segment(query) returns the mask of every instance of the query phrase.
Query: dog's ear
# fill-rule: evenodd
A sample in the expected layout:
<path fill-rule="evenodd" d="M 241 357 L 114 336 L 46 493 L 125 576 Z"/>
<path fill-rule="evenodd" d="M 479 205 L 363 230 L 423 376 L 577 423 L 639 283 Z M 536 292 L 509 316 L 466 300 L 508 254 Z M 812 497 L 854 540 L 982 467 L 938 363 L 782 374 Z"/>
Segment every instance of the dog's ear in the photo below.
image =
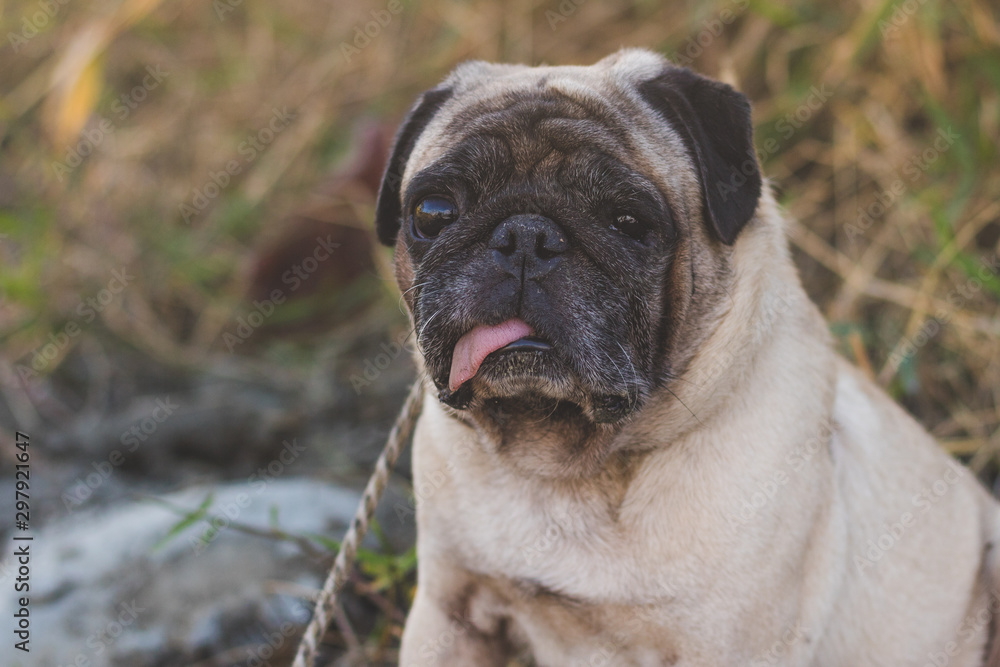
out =
<path fill-rule="evenodd" d="M 681 137 L 699 172 L 702 194 L 704 220 L 722 242 L 732 245 L 741 229 L 752 218 L 760 198 L 762 181 L 754 149 L 750 105 L 748 99 L 728 85 L 701 76 L 685 68 L 670 66 L 659 75 L 640 84 L 639 91 L 644 100 L 654 108 Z"/>
<path fill-rule="evenodd" d="M 376 208 L 376 229 L 379 240 L 384 244 L 390 246 L 394 245 L 401 222 L 401 183 L 406 164 L 420 135 L 443 103 L 452 95 L 451 88 L 435 88 L 424 93 L 410 111 L 398 130 L 379 190 Z"/>

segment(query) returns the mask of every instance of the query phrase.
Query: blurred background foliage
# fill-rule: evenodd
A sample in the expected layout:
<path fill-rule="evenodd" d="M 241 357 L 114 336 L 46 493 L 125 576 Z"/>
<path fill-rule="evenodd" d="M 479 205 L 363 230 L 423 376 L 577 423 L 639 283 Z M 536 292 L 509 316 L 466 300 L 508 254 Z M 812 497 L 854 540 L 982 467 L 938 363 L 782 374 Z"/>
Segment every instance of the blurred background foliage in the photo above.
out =
<path fill-rule="evenodd" d="M 738 86 L 754 100 L 759 156 L 793 218 L 792 237 L 808 288 L 827 313 L 844 348 L 943 437 L 965 454 L 996 442 L 1000 279 L 994 269 L 977 278 L 982 258 L 997 254 L 1000 108 L 1000 31 L 997 5 L 985 1 L 867 0 L 836 3 L 725 0 L 719 3 L 558 1 L 286 2 L 262 5 L 233 0 L 198 2 L 38 0 L 0 3 L 3 49 L 0 169 L 0 340 L 8 374 L 79 314 L 79 303 L 107 286 L 113 268 L 129 267 L 136 279 L 100 313 L 96 326 L 110 330 L 119 341 L 172 363 L 195 365 L 227 348 L 221 338 L 246 301 L 248 276 L 290 215 L 307 207 L 332 209 L 335 221 L 367 229 L 372 213 L 369 193 L 322 192 L 349 151 L 375 150 L 359 141 L 369 123 L 393 123 L 421 90 L 433 85 L 456 63 L 469 58 L 535 63 L 589 63 L 626 44 L 649 47 Z M 328 332 L 358 309 L 322 298 L 284 314 L 284 320 L 309 319 L 336 305 L 343 311 L 312 332 Z M 294 117 L 269 143 L 245 150 L 278 111 Z M 48 375 L 84 336 L 75 337 L 38 374 Z M 948 299 L 949 292 L 971 282 L 974 294 Z M 933 148 L 940 132 L 950 134 L 944 151 Z M 234 159 L 241 169 L 220 185 Z"/>
<path fill-rule="evenodd" d="M 994 481 L 1000 436 L 1000 177 L 1000 6 L 987 0 L 846 0 L 835 4 L 801 0 L 723 0 L 719 2 L 371 0 L 254 2 L 126 0 L 0 0 L 0 390 L 18 424 L 28 427 L 63 418 L 88 406 L 88 388 L 56 381 L 68 358 L 105 359 L 119 350 L 191 373 L 225 360 L 276 379 L 301 378 L 317 363 L 317 346 L 378 330 L 396 339 L 408 331 L 389 268 L 390 254 L 372 242 L 373 189 L 392 129 L 413 99 L 464 59 L 586 65 L 623 46 L 644 46 L 739 87 L 753 100 L 758 155 L 789 214 L 791 243 L 808 291 L 825 312 L 842 352 L 874 377 L 989 483 Z M 305 261 L 321 237 L 329 235 L 340 250 L 311 274 Z M 276 288 L 288 298 L 271 313 L 266 302 Z M 285 273 L 301 265 L 301 291 Z M 127 286 L 115 292 L 114 271 L 125 272 Z"/>

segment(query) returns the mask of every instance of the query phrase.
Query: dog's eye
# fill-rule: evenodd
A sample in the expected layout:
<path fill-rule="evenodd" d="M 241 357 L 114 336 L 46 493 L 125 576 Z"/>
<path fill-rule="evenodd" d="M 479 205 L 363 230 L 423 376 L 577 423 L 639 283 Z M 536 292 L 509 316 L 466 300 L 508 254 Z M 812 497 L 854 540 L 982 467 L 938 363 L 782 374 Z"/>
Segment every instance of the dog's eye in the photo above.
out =
<path fill-rule="evenodd" d="M 440 234 L 444 227 L 458 219 L 459 213 L 456 205 L 450 200 L 442 196 L 432 195 L 420 200 L 415 207 L 411 216 L 411 221 L 414 237 L 430 240 Z"/>
<path fill-rule="evenodd" d="M 623 214 L 616 217 L 613 222 L 609 225 L 609 229 L 625 235 L 637 241 L 642 241 L 646 235 L 647 229 L 638 219 L 631 215 Z"/>

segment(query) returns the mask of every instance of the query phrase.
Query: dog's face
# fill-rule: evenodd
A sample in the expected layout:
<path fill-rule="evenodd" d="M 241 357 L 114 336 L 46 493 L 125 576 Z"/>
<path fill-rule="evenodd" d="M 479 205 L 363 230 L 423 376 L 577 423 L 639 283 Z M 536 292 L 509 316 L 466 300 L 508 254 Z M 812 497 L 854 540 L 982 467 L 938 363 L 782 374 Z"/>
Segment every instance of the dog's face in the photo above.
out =
<path fill-rule="evenodd" d="M 624 51 L 591 67 L 535 68 L 469 63 L 458 68 L 441 86 L 423 95 L 400 130 L 380 193 L 376 222 L 382 242 L 396 245 L 397 276 L 411 314 L 424 364 L 445 405 L 504 424 L 519 415 L 571 421 L 586 430 L 597 424 L 619 424 L 635 413 L 652 393 L 665 387 L 690 355 L 690 337 L 713 294 L 731 244 L 755 211 L 762 185 L 752 147 L 749 104 L 731 88 L 676 67 L 648 52 Z"/>

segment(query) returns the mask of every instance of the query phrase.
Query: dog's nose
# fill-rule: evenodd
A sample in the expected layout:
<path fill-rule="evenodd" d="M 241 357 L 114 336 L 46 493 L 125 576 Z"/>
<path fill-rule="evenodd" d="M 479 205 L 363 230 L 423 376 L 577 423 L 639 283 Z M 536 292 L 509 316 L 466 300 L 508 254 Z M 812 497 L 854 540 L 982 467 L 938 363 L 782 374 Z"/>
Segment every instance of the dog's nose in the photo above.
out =
<path fill-rule="evenodd" d="M 549 271 L 558 263 L 559 256 L 566 252 L 569 246 L 566 236 L 553 221 L 541 215 L 529 214 L 519 214 L 508 218 L 497 226 L 489 242 L 489 248 L 494 251 L 494 258 L 501 267 L 515 275 L 520 275 L 523 266 L 524 278 L 535 278 Z"/>

